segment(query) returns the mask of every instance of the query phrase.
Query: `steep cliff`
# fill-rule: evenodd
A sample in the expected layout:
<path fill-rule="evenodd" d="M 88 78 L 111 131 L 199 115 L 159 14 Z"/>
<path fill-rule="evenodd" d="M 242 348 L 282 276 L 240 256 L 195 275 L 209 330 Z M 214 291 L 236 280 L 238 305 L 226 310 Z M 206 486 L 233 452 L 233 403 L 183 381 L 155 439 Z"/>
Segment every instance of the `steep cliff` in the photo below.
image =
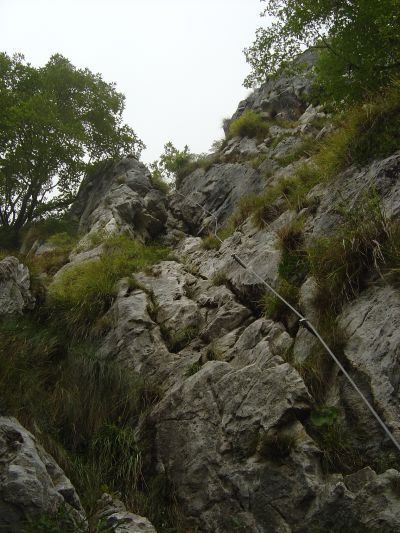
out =
<path fill-rule="evenodd" d="M 399 182 L 400 152 L 389 153 L 362 164 L 348 157 L 342 167 L 330 172 L 323 158 L 340 127 L 324 109 L 309 102 L 312 67 L 308 73 L 267 83 L 240 104 L 230 123 L 254 110 L 267 126 L 262 135 L 229 138 L 230 126 L 226 124 L 227 139 L 205 168 L 199 168 L 182 178 L 176 191 L 167 196 L 155 187 L 145 166 L 130 157 L 85 179 L 72 212 L 81 230 L 67 263 L 52 277 L 47 276 L 49 314 L 72 335 L 82 326 L 70 316 L 83 308 L 85 338 L 96 339 L 94 359 L 157 386 L 158 392 L 135 419 L 137 451 L 141 456 L 140 482 L 165 476 L 180 510 L 179 531 L 226 532 L 395 531 L 400 530 L 399 454 L 339 369 L 295 315 L 270 294 L 263 281 L 273 286 L 314 323 L 399 442 L 400 386 L 399 353 L 400 296 L 398 290 Z M 90 306 L 79 300 L 72 309 L 68 298 L 83 278 L 102 276 L 105 269 L 115 287 Z M 171 246 L 148 259 L 143 247 L 125 253 L 128 239 L 154 247 L 155 238 L 159 247 Z M 10 474 L 1 471 L 0 498 L 4 501 Z M 139 526 L 121 530 L 110 520 L 107 525 L 116 531 L 142 531 Z M 157 531 L 172 531 L 159 520 Z M 243 268 L 233 253 L 248 267 Z"/>

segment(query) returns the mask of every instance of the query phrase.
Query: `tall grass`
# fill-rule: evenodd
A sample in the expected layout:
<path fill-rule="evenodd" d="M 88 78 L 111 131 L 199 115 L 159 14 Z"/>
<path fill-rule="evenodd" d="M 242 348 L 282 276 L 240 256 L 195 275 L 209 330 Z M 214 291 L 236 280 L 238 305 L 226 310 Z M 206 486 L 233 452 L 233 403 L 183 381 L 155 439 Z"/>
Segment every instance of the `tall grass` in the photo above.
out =
<path fill-rule="evenodd" d="M 331 309 L 336 315 L 345 301 L 351 300 L 364 288 L 373 276 L 383 279 L 385 275 L 390 275 L 394 278 L 399 265 L 400 255 L 400 226 L 397 222 L 391 221 L 387 218 L 383 210 L 380 199 L 374 192 L 367 194 L 353 209 L 340 209 L 344 222 L 333 237 L 316 239 L 308 248 L 308 253 L 311 272 L 317 281 L 320 289 L 317 303 L 320 309 Z"/>
<path fill-rule="evenodd" d="M 161 397 L 159 388 L 121 369 L 111 361 L 100 360 L 96 355 L 96 346 L 93 341 L 76 343 L 57 329 L 53 329 L 47 320 L 32 315 L 0 322 L 0 406 L 1 412 L 18 418 L 22 424 L 35 434 L 37 438 L 61 466 L 76 488 L 91 521 L 97 509 L 97 501 L 103 490 L 121 493 L 121 498 L 135 512 L 148 516 L 161 531 L 174 531 L 178 520 L 176 506 L 171 493 L 163 500 L 160 494 L 160 483 L 166 484 L 152 470 L 152 457 L 142 433 L 149 410 Z M 35 524 L 30 524 L 28 531 L 43 531 L 39 527 L 56 526 L 63 517 L 44 517 Z"/>
<path fill-rule="evenodd" d="M 131 276 L 134 272 L 145 269 L 168 256 L 169 249 L 153 245 L 145 245 L 126 236 L 126 235 L 109 238 L 105 243 L 103 254 L 99 260 L 89 261 L 75 265 L 64 272 L 50 287 L 47 304 L 52 317 L 66 328 L 71 335 L 82 338 L 89 336 L 96 323 L 109 309 L 117 294 L 116 282 L 126 276 Z"/>

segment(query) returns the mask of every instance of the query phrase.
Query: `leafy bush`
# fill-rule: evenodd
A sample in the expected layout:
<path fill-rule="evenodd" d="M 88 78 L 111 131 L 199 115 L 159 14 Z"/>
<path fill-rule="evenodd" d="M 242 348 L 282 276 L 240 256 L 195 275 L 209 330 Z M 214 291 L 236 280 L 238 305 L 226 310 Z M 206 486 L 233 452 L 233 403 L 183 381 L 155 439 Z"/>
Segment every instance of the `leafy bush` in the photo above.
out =
<path fill-rule="evenodd" d="M 165 258 L 169 252 L 169 249 L 151 245 L 145 245 L 131 239 L 126 235 L 109 238 L 104 244 L 104 251 L 99 260 L 88 261 L 71 267 L 61 274 L 49 289 L 48 306 L 53 319 L 59 321 L 74 337 L 85 337 L 89 335 L 92 328 L 98 319 L 104 315 L 111 305 L 117 294 L 116 281 L 137 271 L 142 270 Z"/>
<path fill-rule="evenodd" d="M 268 125 L 262 118 L 262 117 L 253 110 L 246 110 L 241 116 L 231 122 L 229 126 L 229 137 L 249 137 L 251 138 L 256 137 L 260 139 L 265 138 L 268 133 L 269 129 Z"/>

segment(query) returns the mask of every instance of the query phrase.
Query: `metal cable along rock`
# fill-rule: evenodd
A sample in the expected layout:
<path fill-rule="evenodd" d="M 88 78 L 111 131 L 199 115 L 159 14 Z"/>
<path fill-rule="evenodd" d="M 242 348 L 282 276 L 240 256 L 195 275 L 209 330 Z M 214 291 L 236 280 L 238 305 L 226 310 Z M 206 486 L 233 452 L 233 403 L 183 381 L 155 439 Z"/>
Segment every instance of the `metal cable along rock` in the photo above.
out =
<path fill-rule="evenodd" d="M 332 351 L 311 322 L 296 309 L 269 284 L 262 278 L 247 264 L 236 254 L 232 254 L 232 258 L 244 269 L 251 273 L 271 292 L 287 306 L 299 319 L 300 325 L 306 328 L 309 332 L 315 336 L 357 393 L 371 413 L 377 421 L 398 451 L 400 452 L 400 444 L 371 404 Z M 207 210 L 199 203 L 195 201 L 191 201 L 192 204 L 200 208 L 207 215 L 211 217 L 215 220 L 215 228 L 213 234 L 220 243 L 224 242 L 218 235 L 218 218 L 216 214 Z M 186 195 L 184 195 L 175 189 L 174 193 L 183 198 L 182 206 L 187 201 L 190 196 L 194 194 L 197 190 L 192 191 Z M 239 228 L 237 225 L 235 231 Z"/>

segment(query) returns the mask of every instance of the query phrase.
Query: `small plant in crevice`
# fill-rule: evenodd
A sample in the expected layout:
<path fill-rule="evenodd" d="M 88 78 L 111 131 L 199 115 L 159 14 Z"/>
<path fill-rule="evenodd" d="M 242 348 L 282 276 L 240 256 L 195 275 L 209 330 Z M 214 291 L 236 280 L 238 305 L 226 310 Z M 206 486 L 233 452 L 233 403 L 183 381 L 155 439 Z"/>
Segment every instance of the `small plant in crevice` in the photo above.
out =
<path fill-rule="evenodd" d="M 364 467 L 367 462 L 359 447 L 356 447 L 350 430 L 346 427 L 344 422 L 336 421 L 335 423 L 323 425 L 310 431 L 312 437 L 322 452 L 322 464 L 323 470 L 327 473 L 341 472 L 342 473 L 352 473 Z"/>
<path fill-rule="evenodd" d="M 267 291 L 261 299 L 260 304 L 262 310 L 265 317 L 269 318 L 275 321 L 281 321 L 285 322 L 287 317 L 291 312 L 283 301 L 271 292 Z M 292 305 L 296 305 L 298 298 L 299 290 L 296 286 L 284 279 L 281 279 L 276 289 L 281 296 Z"/>
<path fill-rule="evenodd" d="M 202 238 L 202 243 L 201 245 L 204 250 L 219 250 L 221 244 L 219 240 L 215 235 L 211 234 L 209 234 L 209 235 Z"/>
<path fill-rule="evenodd" d="M 185 372 L 185 376 L 188 377 L 189 377 L 195 374 L 202 368 L 202 363 L 199 361 L 197 361 L 188 366 Z"/>
<path fill-rule="evenodd" d="M 62 506 L 56 513 L 38 517 L 33 519 L 30 519 L 21 524 L 21 533 L 83 533 L 87 531 L 86 524 L 83 523 L 79 524 L 71 511 L 66 506 Z M 107 533 L 105 529 L 103 533 Z"/>
<path fill-rule="evenodd" d="M 275 433 L 271 433 L 267 432 L 260 435 L 258 446 L 258 452 L 261 457 L 273 461 L 280 462 L 289 456 L 296 443 L 296 437 L 292 434 L 281 430 Z"/>
<path fill-rule="evenodd" d="M 327 393 L 333 367 L 333 363 L 330 357 L 317 345 L 311 352 L 311 353 L 303 362 L 293 362 L 293 366 L 298 371 L 311 395 L 318 404 L 323 404 Z"/>
<path fill-rule="evenodd" d="M 313 155 L 317 151 L 319 147 L 317 142 L 315 141 L 314 137 L 310 136 L 303 139 L 301 143 L 294 148 L 293 150 L 286 154 L 281 156 L 277 156 L 274 158 L 281 167 L 287 166 L 297 161 L 302 157 L 309 157 Z"/>
<path fill-rule="evenodd" d="M 339 412 L 337 408 L 333 406 L 319 406 L 314 409 L 310 414 L 310 421 L 314 427 L 318 427 L 331 426 L 336 422 L 338 418 Z"/>
<path fill-rule="evenodd" d="M 199 332 L 199 327 L 197 326 L 191 325 L 183 327 L 172 333 L 163 325 L 161 325 L 160 328 L 167 347 L 170 352 L 175 353 L 179 352 L 189 344 L 192 340 L 196 338 Z"/>
<path fill-rule="evenodd" d="M 227 286 L 229 283 L 228 276 L 227 278 L 227 273 L 223 271 L 218 271 L 211 277 L 211 281 L 212 285 L 216 286 L 220 286 L 224 285 Z"/>

